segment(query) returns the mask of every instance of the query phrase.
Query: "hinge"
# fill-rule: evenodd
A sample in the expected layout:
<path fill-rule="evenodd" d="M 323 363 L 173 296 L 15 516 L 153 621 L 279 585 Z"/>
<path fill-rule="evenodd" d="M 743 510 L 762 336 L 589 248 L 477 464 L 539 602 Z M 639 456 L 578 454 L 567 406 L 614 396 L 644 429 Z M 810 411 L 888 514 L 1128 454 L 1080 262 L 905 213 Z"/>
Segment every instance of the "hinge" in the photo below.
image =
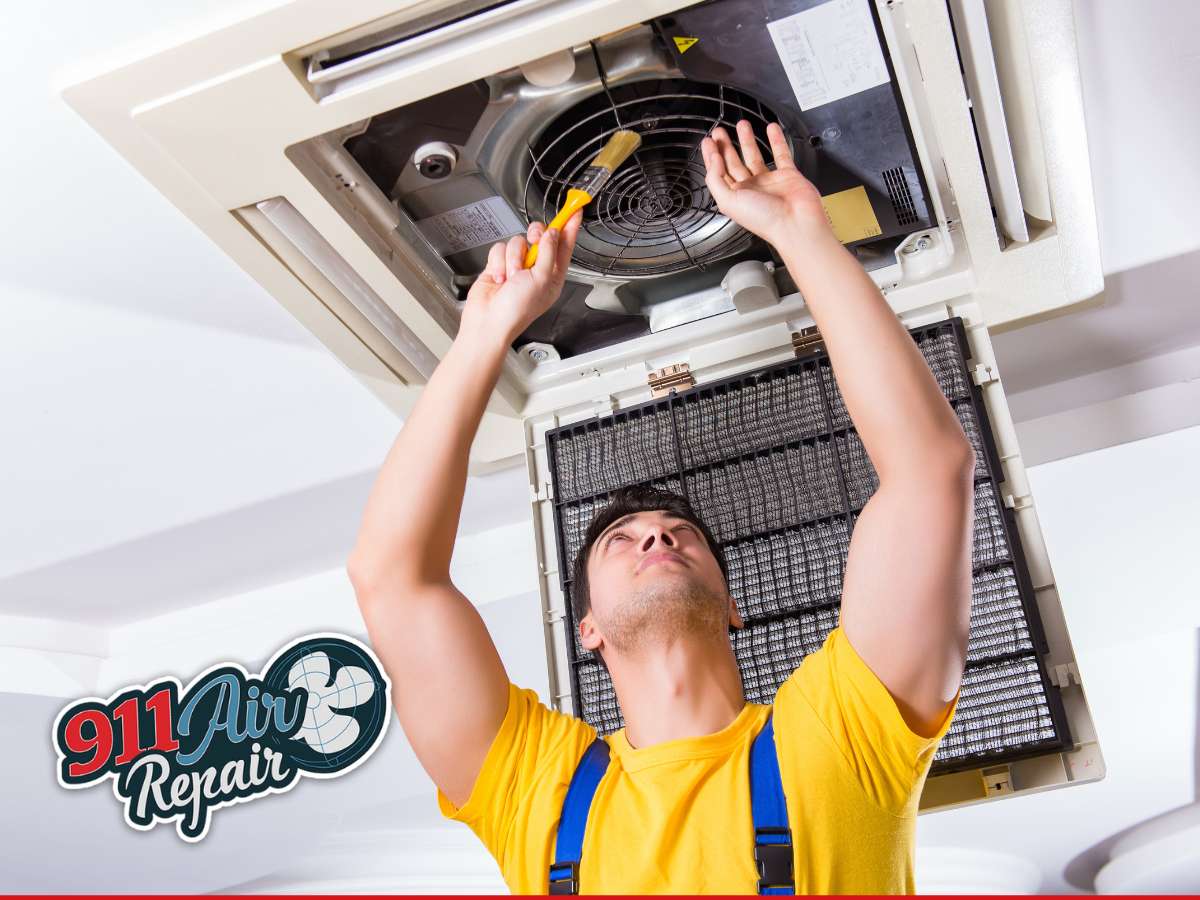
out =
<path fill-rule="evenodd" d="M 991 366 L 984 365 L 980 364 L 975 366 L 971 372 L 972 379 L 975 384 L 981 386 L 999 380 L 999 377 Z"/>
<path fill-rule="evenodd" d="M 531 501 L 534 503 L 553 499 L 553 488 L 551 482 L 545 482 L 538 488 L 534 488 L 531 484 Z"/>
<path fill-rule="evenodd" d="M 615 398 L 611 396 L 595 399 L 592 404 L 593 414 L 596 417 L 600 417 L 607 416 L 617 411 L 619 406 Z"/>
<path fill-rule="evenodd" d="M 1078 685 L 1082 685 L 1077 665 L 1074 661 L 1066 664 L 1058 664 L 1048 669 L 1048 674 L 1051 682 L 1056 686 L 1061 688 L 1068 687 L 1073 682 Z"/>
<path fill-rule="evenodd" d="M 807 352 L 818 349 L 824 349 L 823 337 L 814 325 L 802 329 L 798 332 L 792 332 L 791 337 L 793 349 L 797 356 Z"/>
<path fill-rule="evenodd" d="M 546 612 L 544 616 L 546 624 L 552 625 L 565 620 L 565 610 L 551 610 Z"/>
<path fill-rule="evenodd" d="M 662 368 L 649 372 L 647 379 L 652 392 L 652 396 L 657 397 L 665 395 L 674 390 L 685 389 L 695 385 L 695 381 L 690 371 L 689 363 L 679 363 L 669 365 Z"/>
<path fill-rule="evenodd" d="M 982 778 L 985 796 L 989 797 L 1012 794 L 1014 790 L 1011 775 L 1011 767 L 1007 765 L 998 765 L 990 767 L 982 768 L 980 772 Z"/>
<path fill-rule="evenodd" d="M 1032 496 L 1026 494 L 1020 495 L 1005 494 L 1003 497 L 1003 502 L 1006 507 L 1015 510 L 1019 510 L 1029 508 L 1033 506 Z"/>

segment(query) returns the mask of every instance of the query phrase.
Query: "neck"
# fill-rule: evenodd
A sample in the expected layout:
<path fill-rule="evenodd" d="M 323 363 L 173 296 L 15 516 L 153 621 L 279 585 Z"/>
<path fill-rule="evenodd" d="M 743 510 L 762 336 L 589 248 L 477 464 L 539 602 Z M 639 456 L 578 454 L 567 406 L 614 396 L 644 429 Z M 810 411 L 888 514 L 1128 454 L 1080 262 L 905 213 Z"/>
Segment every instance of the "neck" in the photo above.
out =
<path fill-rule="evenodd" d="M 745 706 L 741 677 L 728 638 L 722 633 L 709 638 L 689 634 L 640 647 L 628 653 L 610 652 L 608 656 L 610 672 L 626 724 L 626 736 L 631 746 L 641 748 L 675 739 L 712 734 L 730 725 Z"/>

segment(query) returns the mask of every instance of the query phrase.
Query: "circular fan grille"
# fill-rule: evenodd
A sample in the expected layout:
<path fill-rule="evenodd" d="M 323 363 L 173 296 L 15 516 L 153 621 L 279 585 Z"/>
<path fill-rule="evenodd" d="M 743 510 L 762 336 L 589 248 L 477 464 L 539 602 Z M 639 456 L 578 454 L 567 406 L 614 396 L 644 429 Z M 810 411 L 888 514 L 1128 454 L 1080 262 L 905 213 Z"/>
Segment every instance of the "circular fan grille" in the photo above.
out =
<path fill-rule="evenodd" d="M 572 263 L 600 274 L 628 277 L 658 275 L 707 264 L 745 249 L 753 236 L 719 212 L 707 188 L 699 141 L 720 123 L 732 137 L 739 119 L 750 120 L 765 159 L 771 159 L 766 133 L 767 122 L 779 120 L 759 101 L 729 86 L 678 79 L 659 79 L 611 87 L 563 112 L 544 130 L 537 143 L 530 147 L 531 170 L 525 184 L 523 207 L 531 220 L 549 221 L 566 200 L 566 194 L 617 129 L 635 130 L 643 137 L 639 150 L 618 168 L 599 196 L 584 208 L 583 223 Z"/>

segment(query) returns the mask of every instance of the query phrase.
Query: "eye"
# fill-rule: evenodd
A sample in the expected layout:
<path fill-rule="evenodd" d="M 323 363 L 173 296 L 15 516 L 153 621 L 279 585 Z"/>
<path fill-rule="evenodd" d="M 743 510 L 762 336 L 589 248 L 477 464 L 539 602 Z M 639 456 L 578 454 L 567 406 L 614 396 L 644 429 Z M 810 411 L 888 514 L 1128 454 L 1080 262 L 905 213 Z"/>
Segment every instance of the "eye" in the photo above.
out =
<path fill-rule="evenodd" d="M 624 531 L 616 531 L 608 537 L 605 543 L 606 548 L 619 538 L 629 540 L 628 536 Z"/>
<path fill-rule="evenodd" d="M 671 531 L 677 531 L 682 530 L 690 532 L 694 535 L 699 536 L 699 533 L 695 527 L 689 524 L 685 523 L 675 527 Z"/>

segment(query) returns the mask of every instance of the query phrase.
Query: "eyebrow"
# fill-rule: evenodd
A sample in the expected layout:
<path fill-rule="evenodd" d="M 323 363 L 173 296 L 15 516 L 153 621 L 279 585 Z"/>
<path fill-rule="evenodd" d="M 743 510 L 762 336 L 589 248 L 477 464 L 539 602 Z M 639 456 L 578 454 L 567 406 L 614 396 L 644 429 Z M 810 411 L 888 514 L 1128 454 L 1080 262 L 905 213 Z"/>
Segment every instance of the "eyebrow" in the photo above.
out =
<path fill-rule="evenodd" d="M 632 519 L 636 517 L 639 513 L 631 513 L 621 517 L 609 525 L 593 542 L 593 546 L 599 546 L 609 532 L 618 528 Z M 665 517 L 677 521 L 691 524 L 689 520 L 669 512 L 664 512 Z"/>

